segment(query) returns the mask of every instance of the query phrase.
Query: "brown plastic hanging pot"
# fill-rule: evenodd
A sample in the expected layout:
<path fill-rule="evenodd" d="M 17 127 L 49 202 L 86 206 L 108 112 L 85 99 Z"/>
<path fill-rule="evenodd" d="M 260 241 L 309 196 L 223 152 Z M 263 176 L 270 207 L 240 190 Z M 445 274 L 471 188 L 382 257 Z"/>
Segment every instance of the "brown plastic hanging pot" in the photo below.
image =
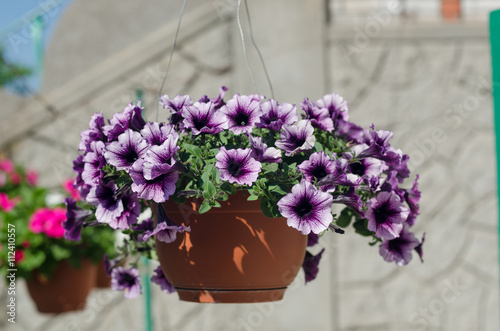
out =
<path fill-rule="evenodd" d="M 156 248 L 161 267 L 167 279 L 176 289 L 180 299 L 184 301 L 212 303 L 245 303 L 275 301 L 281 300 L 286 289 L 295 278 L 301 267 L 305 253 L 308 238 L 295 229 L 288 226 L 285 218 L 269 218 L 264 216 L 260 208 L 260 201 L 247 201 L 242 192 L 238 192 L 226 201 L 221 203 L 221 208 L 212 208 L 208 213 L 198 214 L 199 201 L 188 199 L 185 204 L 181 205 L 169 200 L 163 206 L 169 219 L 178 225 L 184 224 L 191 227 L 191 231 L 178 234 L 175 242 L 167 243 L 156 240 Z M 153 206 L 155 222 L 157 206 Z"/>
<path fill-rule="evenodd" d="M 32 277 L 26 282 L 29 293 L 35 303 L 37 308 L 40 313 L 61 313 L 70 311 L 81 310 L 85 308 L 86 299 L 89 293 L 94 286 L 96 281 L 96 265 L 87 260 L 82 260 L 79 269 L 75 269 L 66 261 L 62 261 L 56 267 L 50 279 L 35 271 L 32 273 Z"/>
<path fill-rule="evenodd" d="M 103 263 L 99 263 L 96 267 L 97 267 L 96 282 L 95 287 L 98 288 L 109 288 L 111 285 L 111 277 L 109 277 L 106 273 L 105 268 Z"/>

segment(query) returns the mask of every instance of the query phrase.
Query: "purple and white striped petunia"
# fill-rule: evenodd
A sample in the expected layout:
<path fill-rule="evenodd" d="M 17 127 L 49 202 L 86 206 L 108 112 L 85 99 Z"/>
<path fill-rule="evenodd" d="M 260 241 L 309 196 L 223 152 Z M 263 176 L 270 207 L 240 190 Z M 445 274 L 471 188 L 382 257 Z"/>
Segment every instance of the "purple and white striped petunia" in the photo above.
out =
<path fill-rule="evenodd" d="M 141 289 L 139 271 L 135 268 L 125 269 L 122 267 L 117 267 L 112 270 L 111 276 L 111 288 L 116 291 L 125 291 L 125 297 L 129 299 L 134 298 L 141 294 Z"/>
<path fill-rule="evenodd" d="M 88 152 L 91 150 L 90 146 L 93 141 L 103 141 L 103 142 L 107 141 L 107 137 L 104 133 L 105 120 L 103 116 L 102 111 L 94 114 L 91 118 L 89 125 L 89 129 L 86 130 L 80 133 L 81 141 L 79 146 L 79 150 Z"/>
<path fill-rule="evenodd" d="M 283 217 L 287 218 L 287 222 L 288 226 L 292 227 L 302 232 L 302 234 L 307 235 L 311 232 L 318 234 L 326 230 L 333 220 L 331 210 L 333 197 L 329 194 L 317 189 L 309 182 L 304 180 L 300 183 L 292 186 L 292 192 L 286 195 L 278 201 L 278 207 L 280 212 Z"/>
<path fill-rule="evenodd" d="M 228 129 L 236 135 L 247 132 L 250 133 L 256 125 L 260 118 L 261 114 L 261 109 L 258 100 L 249 96 L 244 96 L 237 94 L 219 110 L 226 115 L 228 123 Z"/>
<path fill-rule="evenodd" d="M 254 137 L 250 135 L 249 137 L 252 150 L 251 156 L 256 160 L 260 162 L 275 163 L 281 163 L 281 151 L 273 147 L 268 147 L 263 141 L 262 137 Z"/>
<path fill-rule="evenodd" d="M 335 190 L 335 186 L 340 185 L 342 186 L 355 187 L 359 186 L 363 180 L 362 178 L 354 174 L 347 173 L 347 164 L 345 159 L 341 158 L 335 161 L 335 167 L 332 173 L 328 174 L 321 179 L 317 184 L 322 190 L 331 192 Z"/>
<path fill-rule="evenodd" d="M 224 104 L 224 103 L 223 99 L 225 94 L 228 89 L 227 87 L 223 86 L 220 89 L 219 94 L 217 98 L 208 98 L 208 96 L 204 95 L 203 97 L 198 100 L 198 102 L 202 103 L 206 103 L 211 102 L 213 103 L 216 110 L 220 109 Z"/>
<path fill-rule="evenodd" d="M 215 109 L 215 104 L 211 102 L 203 103 L 198 102 L 193 105 L 184 107 L 182 112 L 184 128 L 190 128 L 193 135 L 197 135 L 201 133 L 216 134 L 226 129 L 228 125 L 226 117 L 224 113 Z"/>
<path fill-rule="evenodd" d="M 108 145 L 104 154 L 106 161 L 110 164 L 116 167 L 117 170 L 122 170 L 129 171 L 133 164 L 139 159 L 145 156 L 148 146 L 147 141 L 139 134 L 141 133 L 128 129 L 118 137 L 118 141 L 113 142 Z"/>
<path fill-rule="evenodd" d="M 300 104 L 305 113 L 302 117 L 311 121 L 312 126 L 321 130 L 330 132 L 334 130 L 334 124 L 329 112 L 328 109 L 319 107 L 319 106 L 312 102 L 307 98 Z"/>
<path fill-rule="evenodd" d="M 126 192 L 119 197 L 117 192 L 118 188 L 116 184 L 111 182 L 106 184 L 101 184 L 95 187 L 92 187 L 87 197 L 87 201 L 97 207 L 95 214 L 97 221 L 101 223 L 107 223 L 112 229 L 129 229 L 131 225 L 135 224 L 140 213 L 140 203 L 136 194 L 130 192 Z"/>
<path fill-rule="evenodd" d="M 343 97 L 337 94 L 333 93 L 332 94 L 326 95 L 323 98 L 316 101 L 317 106 L 321 108 L 326 108 L 335 124 L 338 120 L 349 121 L 349 116 L 347 102 Z"/>
<path fill-rule="evenodd" d="M 99 184 L 104 175 L 103 167 L 107 164 L 104 156 L 105 146 L 102 141 L 93 141 L 90 146 L 91 151 L 84 154 L 82 161 L 84 162 L 83 171 L 81 174 L 82 179 L 84 184 L 91 186 L 95 186 Z"/>
<path fill-rule="evenodd" d="M 280 131 L 283 125 L 287 124 L 291 125 L 298 121 L 298 116 L 296 112 L 296 106 L 291 104 L 285 103 L 280 104 L 275 100 L 270 99 L 265 102 L 261 105 L 262 113 L 260 120 L 256 125 L 259 128 L 265 128 L 270 130 L 274 132 Z"/>
<path fill-rule="evenodd" d="M 418 183 L 419 175 L 417 175 L 414 181 L 412 188 L 409 190 L 404 190 L 404 197 L 409 207 L 410 211 L 410 213 L 408 217 L 407 222 L 409 226 L 413 226 L 415 222 L 416 218 L 419 214 L 419 202 L 421 197 L 421 193 L 418 188 Z"/>
<path fill-rule="evenodd" d="M 244 149 L 233 149 L 227 150 L 223 145 L 216 156 L 217 161 L 214 166 L 219 170 L 220 178 L 225 181 L 229 181 L 231 183 L 236 183 L 240 185 L 246 185 L 251 186 L 256 181 L 261 170 L 261 163 L 252 157 L 252 149 L 248 148 Z"/>
<path fill-rule="evenodd" d="M 123 112 L 114 114 L 109 124 L 103 128 L 104 132 L 108 138 L 108 141 L 114 141 L 123 133 L 127 130 L 130 129 L 138 132 L 141 131 L 146 123 L 142 117 L 142 113 L 143 107 L 141 107 L 141 102 L 140 100 L 136 106 L 132 102 L 125 108 Z"/>
<path fill-rule="evenodd" d="M 397 266 L 402 266 L 407 264 L 411 261 L 412 257 L 412 251 L 417 249 L 420 244 L 419 240 L 409 230 L 409 226 L 406 224 L 404 224 L 403 228 L 397 238 L 391 240 L 387 240 L 383 241 L 380 247 L 379 252 L 385 261 L 390 262 L 395 262 Z"/>
<path fill-rule="evenodd" d="M 319 263 L 321 259 L 322 255 L 325 250 L 326 249 L 322 249 L 317 255 L 313 255 L 308 251 L 306 251 L 306 255 L 305 255 L 302 267 L 304 269 L 305 275 L 305 282 L 306 284 L 316 278 L 319 271 Z"/>
<path fill-rule="evenodd" d="M 173 114 L 177 113 L 182 110 L 184 106 L 189 106 L 193 104 L 193 103 L 190 96 L 188 95 L 177 95 L 172 99 L 167 95 L 163 95 L 160 99 L 159 103 L 163 106 L 164 109 L 167 109 Z"/>
<path fill-rule="evenodd" d="M 130 170 L 129 173 L 133 181 L 131 188 L 133 192 L 137 192 L 139 199 L 152 200 L 158 203 L 162 203 L 169 199 L 170 196 L 174 194 L 176 187 L 176 183 L 179 177 L 178 171 L 173 170 L 158 176 L 153 179 L 149 180 L 146 179 L 143 171 L 144 169 L 143 164 L 145 160 L 139 159 Z"/>
<path fill-rule="evenodd" d="M 286 156 L 292 156 L 300 152 L 312 149 L 316 141 L 314 134 L 314 129 L 309 120 L 301 120 L 296 123 L 296 125 L 284 125 L 282 130 L 280 134 L 280 140 L 276 141 L 275 145 L 279 148 L 285 151 Z"/>
<path fill-rule="evenodd" d="M 174 242 L 177 236 L 177 233 L 188 232 L 191 230 L 189 226 L 182 225 L 178 226 L 169 219 L 162 205 L 160 203 L 158 206 L 158 223 L 156 227 L 153 231 L 145 231 L 143 237 L 143 241 L 147 241 L 150 237 L 154 235 L 160 241 L 166 243 Z"/>
<path fill-rule="evenodd" d="M 386 240 L 390 240 L 398 237 L 403 228 L 403 223 L 407 218 L 409 214 L 408 208 L 404 207 L 400 198 L 394 191 L 389 192 L 380 192 L 376 198 L 370 199 L 367 203 L 367 207 L 366 216 L 368 220 L 368 230 L 375 232 L 375 235 L 380 238 Z"/>
<path fill-rule="evenodd" d="M 338 195 L 333 199 L 333 203 L 336 203 L 343 204 L 353 209 L 361 218 L 366 218 L 365 214 L 363 210 L 364 203 L 360 196 L 359 196 L 355 193 L 355 189 L 354 187 L 350 187 L 348 191 L 342 194 Z"/>
<path fill-rule="evenodd" d="M 84 210 L 77 205 L 75 201 L 71 198 L 65 198 L 66 212 L 66 219 L 63 223 L 63 227 L 65 231 L 64 235 L 67 240 L 72 241 L 79 241 L 81 238 L 81 232 L 86 219 L 88 219 L 93 213 L 89 210 Z"/>
<path fill-rule="evenodd" d="M 143 160 L 143 168 L 144 178 L 147 180 L 152 180 L 159 176 L 170 172 L 175 170 L 176 161 L 174 157 L 179 149 L 177 145 L 177 137 L 171 136 L 162 145 L 158 146 L 153 146 L 148 149 L 145 156 Z"/>
<path fill-rule="evenodd" d="M 172 136 L 174 137 L 178 137 L 178 134 L 173 125 L 166 125 L 162 123 L 154 122 L 148 122 L 140 132 L 142 137 L 147 141 L 149 145 L 156 145 L 158 146 L 163 144 L 168 138 Z"/>
<path fill-rule="evenodd" d="M 368 178 L 373 176 L 377 177 L 384 171 L 388 169 L 388 166 L 382 161 L 378 159 L 370 157 L 357 160 L 348 164 L 347 169 L 350 173 L 363 177 Z"/>
<path fill-rule="evenodd" d="M 168 281 L 163 272 L 160 265 L 155 270 L 155 274 L 151 277 L 151 281 L 156 284 L 160 286 L 161 290 L 169 294 L 175 292 L 175 289 L 173 285 Z"/>
<path fill-rule="evenodd" d="M 311 182 L 314 180 L 319 181 L 328 175 L 334 173 L 336 167 L 334 162 L 324 151 L 320 151 L 310 155 L 309 159 L 304 161 L 296 167 L 304 174 L 305 179 Z M 335 190 L 335 185 L 331 186 L 324 186 L 324 191 L 331 192 Z"/>

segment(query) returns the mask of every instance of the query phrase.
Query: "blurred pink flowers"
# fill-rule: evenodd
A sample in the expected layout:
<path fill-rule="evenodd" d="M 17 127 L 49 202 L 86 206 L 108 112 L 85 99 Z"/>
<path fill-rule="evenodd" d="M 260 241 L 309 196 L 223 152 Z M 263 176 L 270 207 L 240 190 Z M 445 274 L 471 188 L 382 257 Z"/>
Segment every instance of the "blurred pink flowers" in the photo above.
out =
<path fill-rule="evenodd" d="M 5 158 L 0 161 L 0 170 L 1 170 L 7 173 L 10 173 L 14 171 L 14 166 L 12 162 L 8 159 L 5 159 Z"/>
<path fill-rule="evenodd" d="M 26 175 L 26 181 L 27 181 L 29 185 L 34 186 L 37 184 L 38 180 L 38 174 L 37 172 L 33 170 L 29 170 Z"/>
<path fill-rule="evenodd" d="M 73 184 L 75 180 L 70 178 L 65 180 L 62 185 L 65 191 L 69 194 L 72 199 L 78 201 L 82 199 L 78 190 L 74 188 Z"/>
<path fill-rule="evenodd" d="M 39 209 L 34 212 L 29 221 L 28 227 L 31 232 L 35 233 L 39 233 L 44 232 L 47 236 L 55 238 L 62 238 L 65 231 L 62 226 L 63 221 L 66 219 L 66 212 L 64 208 L 57 207 L 52 209 L 43 207 Z"/>
<path fill-rule="evenodd" d="M 18 200 L 16 199 L 9 199 L 8 195 L 6 193 L 2 192 L 1 194 L 0 192 L 0 210 L 7 212 L 11 211 L 15 206 L 18 202 Z"/>

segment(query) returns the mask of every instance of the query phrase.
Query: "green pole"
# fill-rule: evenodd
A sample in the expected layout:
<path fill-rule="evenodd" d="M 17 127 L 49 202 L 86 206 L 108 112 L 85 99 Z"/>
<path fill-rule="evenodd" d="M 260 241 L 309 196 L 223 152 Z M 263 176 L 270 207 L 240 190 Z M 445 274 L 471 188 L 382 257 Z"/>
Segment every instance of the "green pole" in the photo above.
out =
<path fill-rule="evenodd" d="M 140 260 L 142 266 L 143 272 L 142 280 L 144 292 L 144 323 L 145 331 L 153 331 L 153 322 L 151 304 L 152 302 L 150 282 L 150 274 L 149 270 L 150 266 L 149 259 L 143 256 Z M 135 91 L 136 102 L 143 99 L 143 91 L 139 89 Z"/>
<path fill-rule="evenodd" d="M 490 12 L 490 33 L 491 45 L 492 67 L 492 88 L 494 111 L 494 120 L 496 140 L 497 170 L 497 189 L 500 193 L 500 10 Z M 500 250 L 500 224 L 498 228 L 499 242 L 499 252 Z M 500 199 L 499 201 L 499 207 L 500 205 Z"/>
<path fill-rule="evenodd" d="M 44 24 L 42 16 L 38 16 L 34 19 L 33 23 L 32 36 L 34 44 L 36 59 L 35 73 L 42 77 L 43 71 L 43 60 L 44 56 L 43 37 L 43 26 Z"/>

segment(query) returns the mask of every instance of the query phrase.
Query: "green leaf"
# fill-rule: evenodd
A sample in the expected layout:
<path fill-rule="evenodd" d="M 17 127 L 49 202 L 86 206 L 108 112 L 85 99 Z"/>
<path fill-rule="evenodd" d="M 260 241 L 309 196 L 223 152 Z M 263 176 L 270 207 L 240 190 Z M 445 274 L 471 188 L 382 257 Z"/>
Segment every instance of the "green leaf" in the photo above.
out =
<path fill-rule="evenodd" d="M 259 196 L 255 195 L 250 195 L 247 199 L 247 201 L 255 201 L 259 199 Z"/>
<path fill-rule="evenodd" d="M 318 151 L 323 151 L 323 147 L 322 144 L 316 141 L 314 146 L 317 152 Z"/>
<path fill-rule="evenodd" d="M 207 185 L 207 192 L 208 194 L 211 198 L 215 196 L 216 192 L 216 189 L 213 183 L 212 182 L 208 182 Z"/>
<path fill-rule="evenodd" d="M 278 163 L 269 163 L 271 164 L 266 164 L 263 168 L 263 172 L 276 172 L 278 169 Z"/>
<path fill-rule="evenodd" d="M 199 210 L 199 214 L 202 214 L 207 212 L 212 208 L 207 200 L 204 200 L 201 205 Z"/>
<path fill-rule="evenodd" d="M 366 219 L 359 219 L 354 222 L 353 227 L 355 228 L 355 232 L 363 236 L 372 236 L 373 234 L 373 232 L 368 230 L 367 227 L 368 220 Z"/>
<path fill-rule="evenodd" d="M 199 158 L 202 158 L 202 153 L 201 149 L 197 146 L 188 144 L 184 144 L 183 146 L 186 150 L 187 151 L 191 154 Z"/>
<path fill-rule="evenodd" d="M 354 215 L 354 213 L 350 208 L 346 207 L 347 208 L 344 208 L 340 214 L 336 223 L 336 225 L 337 225 L 344 228 L 348 226 L 351 222 Z"/>

